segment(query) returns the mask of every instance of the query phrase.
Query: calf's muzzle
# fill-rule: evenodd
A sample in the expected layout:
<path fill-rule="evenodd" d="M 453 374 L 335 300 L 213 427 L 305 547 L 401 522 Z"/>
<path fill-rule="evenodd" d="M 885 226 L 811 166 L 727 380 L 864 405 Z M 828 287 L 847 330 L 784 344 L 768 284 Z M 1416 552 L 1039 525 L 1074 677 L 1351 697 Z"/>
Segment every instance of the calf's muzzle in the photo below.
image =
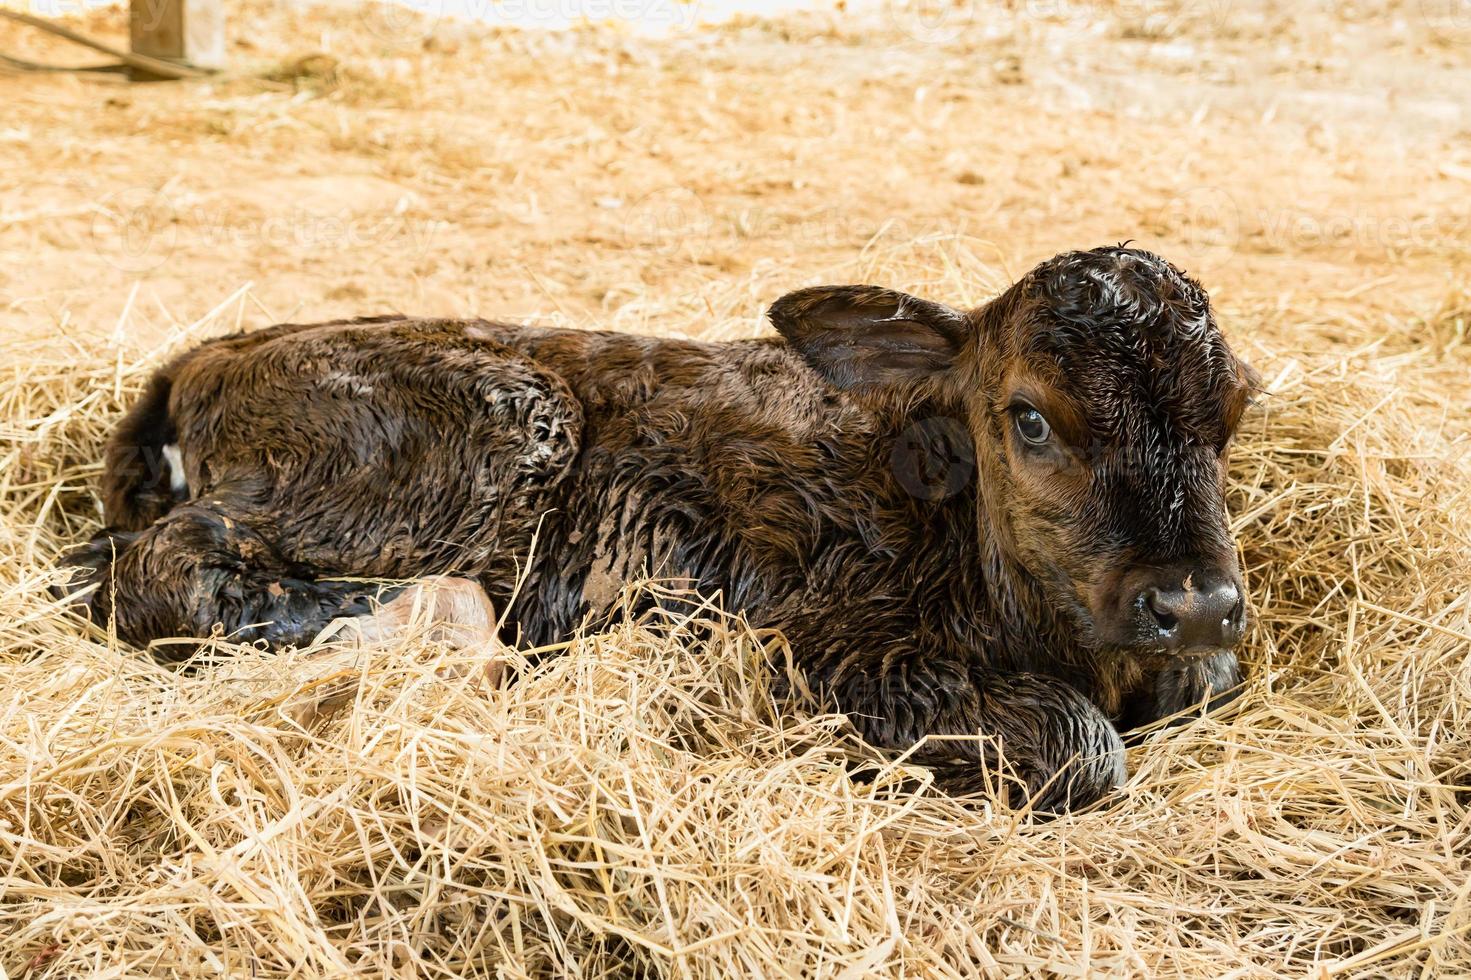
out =
<path fill-rule="evenodd" d="M 1236 575 L 1225 571 L 1176 566 L 1167 568 L 1140 570 L 1126 577 L 1123 590 L 1138 645 L 1177 653 L 1229 649 L 1237 645 L 1244 631 L 1245 609 L 1241 586 Z"/>

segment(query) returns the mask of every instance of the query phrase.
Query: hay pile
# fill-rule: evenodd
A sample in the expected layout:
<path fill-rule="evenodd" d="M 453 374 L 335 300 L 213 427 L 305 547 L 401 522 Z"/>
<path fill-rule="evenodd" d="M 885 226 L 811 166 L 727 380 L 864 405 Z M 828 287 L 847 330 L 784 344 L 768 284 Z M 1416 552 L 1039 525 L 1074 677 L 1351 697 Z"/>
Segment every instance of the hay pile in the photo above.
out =
<path fill-rule="evenodd" d="M 45 593 L 54 554 L 95 527 L 98 447 L 111 422 L 165 350 L 231 326 L 227 313 L 180 331 L 156 351 L 59 335 L 13 343 L 0 390 L 0 659 L 0 963 L 8 977 L 135 974 L 338 975 L 808 976 L 1021 974 L 1274 975 L 1457 975 L 1471 970 L 1471 661 L 1471 563 L 1465 303 L 1419 321 L 1392 325 L 1246 309 L 1227 311 L 1232 334 L 1274 392 L 1249 420 L 1235 461 L 1232 500 L 1255 605 L 1250 690 L 1238 707 L 1130 751 L 1131 780 L 1115 806 L 1043 824 L 984 802 L 958 803 L 930 793 L 903 764 L 854 781 L 836 719 L 780 712 L 768 696 L 765 661 L 782 658 L 780 643 L 718 613 L 617 626 L 540 663 L 513 687 L 486 690 L 475 653 L 413 640 L 393 649 L 330 647 L 272 657 L 246 650 L 185 677 L 59 615 Z M 877 281 L 919 282 L 925 270 L 866 270 Z M 754 329 L 744 298 L 723 332 Z"/>

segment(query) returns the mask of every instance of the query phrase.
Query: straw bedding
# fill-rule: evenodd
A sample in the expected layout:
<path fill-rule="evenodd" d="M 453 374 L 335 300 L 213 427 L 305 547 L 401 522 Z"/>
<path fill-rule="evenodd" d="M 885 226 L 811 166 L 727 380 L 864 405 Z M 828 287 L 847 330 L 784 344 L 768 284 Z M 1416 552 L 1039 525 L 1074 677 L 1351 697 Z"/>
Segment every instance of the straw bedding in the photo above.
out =
<path fill-rule="evenodd" d="M 1287 323 L 1276 313 L 1237 311 L 1228 327 L 1272 391 L 1248 421 L 1234 462 L 1231 498 L 1254 604 L 1249 693 L 1227 712 L 1154 737 L 1130 752 L 1131 781 L 1112 806 L 1045 823 L 987 802 L 943 799 L 903 760 L 866 760 L 832 715 L 771 701 L 766 677 L 785 660 L 781 640 L 685 596 L 664 615 L 587 634 L 562 652 L 461 650 L 413 637 L 390 647 L 327 646 L 272 656 L 220 644 L 214 662 L 177 674 L 61 615 L 46 594 L 54 554 L 95 527 L 99 446 L 111 422 L 164 352 L 229 325 L 206 320 L 154 350 L 52 338 L 23 343 L 0 384 L 0 658 L 0 934 L 9 977 L 130 974 L 607 976 L 1105 974 L 1228 976 L 1455 975 L 1471 970 L 1471 735 L 1471 543 L 1464 303 L 1450 302 L 1437 316 L 1388 326 L 1340 319 Z M 492 654 L 510 660 L 521 679 L 492 689 L 480 668 Z"/>
<path fill-rule="evenodd" d="M 960 3 L 968 28 L 949 41 L 907 18 L 757 21 L 663 45 L 580 31 L 569 36 L 382 24 L 357 12 L 237 0 L 231 63 L 272 72 L 199 86 L 115 88 L 54 77 L 4 80 L 0 206 L 0 965 L 5 976 L 814 976 L 1458 976 L 1471 974 L 1471 431 L 1463 23 L 1446 4 Z M 987 802 L 937 796 L 919 769 L 863 752 L 819 706 L 772 704 L 767 678 L 786 663 L 781 639 L 673 594 L 666 615 L 593 632 L 561 651 L 452 649 L 417 636 L 389 648 L 344 644 L 269 656 L 224 645 L 193 673 L 173 673 L 60 613 L 48 596 L 55 554 L 94 531 L 101 440 L 155 363 L 192 340 L 244 326 L 373 312 L 545 314 L 572 324 L 731 338 L 760 330 L 760 309 L 785 290 L 821 282 L 877 282 L 955 304 L 981 301 L 1049 253 L 1133 237 L 1198 273 L 1217 298 L 1226 331 L 1272 392 L 1248 418 L 1232 467 L 1231 501 L 1253 603 L 1248 694 L 1224 713 L 1150 738 L 1130 752 L 1131 781 L 1111 806 L 1045 823 Z M 76 54 L 0 27 L 5 52 L 58 64 Z M 125 11 L 92 10 L 78 27 L 126 43 Z M 497 656 L 517 667 L 516 683 L 492 688 L 482 667 Z M 131 253 L 140 218 L 160 233 Z"/>

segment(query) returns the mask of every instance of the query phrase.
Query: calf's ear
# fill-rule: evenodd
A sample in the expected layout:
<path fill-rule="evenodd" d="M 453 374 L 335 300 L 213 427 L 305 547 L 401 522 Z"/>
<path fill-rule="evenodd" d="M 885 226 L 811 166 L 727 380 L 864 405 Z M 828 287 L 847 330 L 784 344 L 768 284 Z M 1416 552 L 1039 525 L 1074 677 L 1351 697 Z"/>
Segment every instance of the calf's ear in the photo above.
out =
<path fill-rule="evenodd" d="M 902 393 L 943 374 L 953 363 L 971 332 L 965 315 L 946 306 L 886 288 L 864 285 L 812 287 L 787 294 L 770 307 L 769 316 L 778 331 L 822 377 L 841 390 Z"/>

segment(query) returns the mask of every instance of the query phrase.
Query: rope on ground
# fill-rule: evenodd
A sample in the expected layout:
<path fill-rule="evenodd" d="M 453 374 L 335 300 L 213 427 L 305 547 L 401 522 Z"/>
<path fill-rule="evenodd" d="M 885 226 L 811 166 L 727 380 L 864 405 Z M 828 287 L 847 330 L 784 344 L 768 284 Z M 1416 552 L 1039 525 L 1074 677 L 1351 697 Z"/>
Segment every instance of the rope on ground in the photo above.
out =
<path fill-rule="evenodd" d="M 24 24 L 118 59 L 118 65 L 68 67 L 43 65 L 0 54 L 0 61 L 14 69 L 28 71 L 114 71 L 128 66 L 163 78 L 174 79 L 203 78 L 215 73 L 211 70 L 192 65 L 162 60 L 130 52 L 91 38 L 65 27 L 25 13 L 0 8 L 0 17 Z"/>
<path fill-rule="evenodd" d="M 127 66 L 120 63 L 107 63 L 94 65 L 63 66 L 38 63 L 0 53 L 0 69 L 7 69 L 17 72 L 56 73 L 99 73 L 120 72 L 126 70 Z"/>

